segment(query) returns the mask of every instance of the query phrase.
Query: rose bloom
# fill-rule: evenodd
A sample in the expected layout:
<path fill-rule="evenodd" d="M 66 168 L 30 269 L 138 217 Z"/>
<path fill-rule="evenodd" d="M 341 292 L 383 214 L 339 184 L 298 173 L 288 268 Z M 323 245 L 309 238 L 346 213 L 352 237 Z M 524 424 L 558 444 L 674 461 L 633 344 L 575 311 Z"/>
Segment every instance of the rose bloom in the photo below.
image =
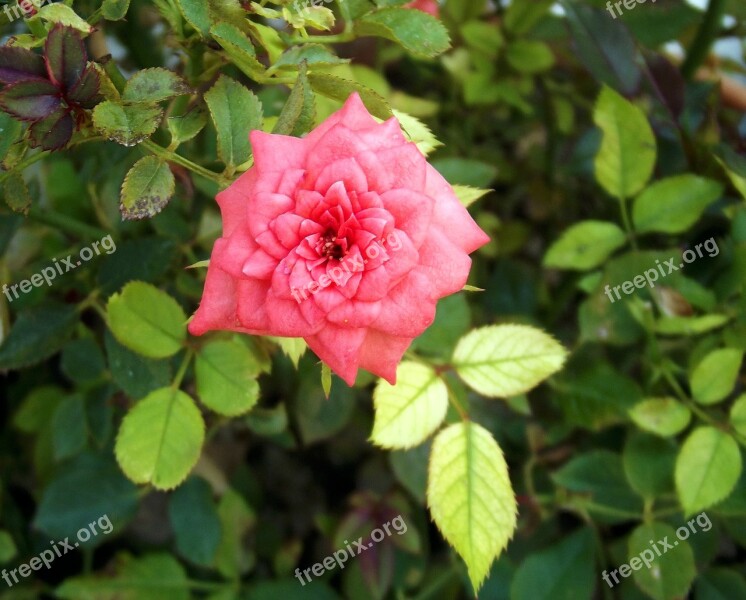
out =
<path fill-rule="evenodd" d="M 311 349 L 350 386 L 354 384 L 358 368 L 365 369 L 395 384 L 396 366 L 413 339 L 433 322 L 437 300 L 463 289 L 472 263 L 468 255 L 490 239 L 474 222 L 443 177 L 429 164 L 413 142 L 407 142 L 395 117 L 381 124 L 372 118 L 356 93 L 340 109 L 303 139 L 254 131 L 250 132 L 255 165 L 217 196 L 223 219 L 223 236 L 214 243 L 201 304 L 188 328 L 194 336 L 212 330 L 229 330 L 253 334 L 304 338 Z"/>
<path fill-rule="evenodd" d="M 439 17 L 439 3 L 435 0 L 415 0 L 403 6 L 409 8 L 416 9 L 429 14 L 437 18 Z"/>

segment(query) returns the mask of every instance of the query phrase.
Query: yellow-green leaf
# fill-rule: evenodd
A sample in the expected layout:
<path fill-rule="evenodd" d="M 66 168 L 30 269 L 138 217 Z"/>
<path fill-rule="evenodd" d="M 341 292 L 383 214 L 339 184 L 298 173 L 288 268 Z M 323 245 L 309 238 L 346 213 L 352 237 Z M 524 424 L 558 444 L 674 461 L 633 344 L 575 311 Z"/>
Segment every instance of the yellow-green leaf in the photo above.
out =
<path fill-rule="evenodd" d="M 629 415 L 638 427 L 651 433 L 664 437 L 676 435 L 685 429 L 691 420 L 691 412 L 688 407 L 672 397 L 663 397 L 661 398 L 647 398 L 633 406 L 629 411 Z"/>
<path fill-rule="evenodd" d="M 721 348 L 708 353 L 696 366 L 691 373 L 690 382 L 693 397 L 700 404 L 708 405 L 717 403 L 725 399 L 735 386 L 743 358 L 743 351 L 733 348 Z"/>
<path fill-rule="evenodd" d="M 138 281 L 134 281 L 127 284 L 120 293 L 111 296 L 107 308 L 107 322 L 112 332 L 119 342 L 135 352 L 151 358 L 166 358 L 173 355 L 181 349 L 186 336 L 186 316 L 182 308 L 172 297 L 150 284 Z"/>
<path fill-rule="evenodd" d="M 197 392 L 202 402 L 217 413 L 227 416 L 236 416 L 249 411 L 259 399 L 259 386 L 256 380 L 260 370 L 258 363 L 248 348 L 238 340 L 217 340 L 204 345 L 197 354 L 195 369 Z"/>
<path fill-rule="evenodd" d="M 183 392 L 169 387 L 156 390 L 137 403 L 123 420 L 115 446 L 116 457 L 124 473 L 135 483 L 150 484 L 159 489 L 165 490 L 174 488 L 184 480 L 199 458 L 204 439 L 205 429 L 201 413 L 191 398 Z"/>
<path fill-rule="evenodd" d="M 567 352 L 555 339 L 538 329 L 523 325 L 498 325 L 480 328 L 469 333 L 458 342 L 453 355 L 453 363 L 458 373 L 465 382 L 479 393 L 489 397 L 509 397 L 528 391 L 561 368 L 566 358 Z"/>
<path fill-rule="evenodd" d="M 678 497 L 686 515 L 690 515 L 707 508 L 726 498 L 734 488 L 741 474 L 742 462 L 739 446 L 731 436 L 712 426 L 701 426 L 690 434 L 682 446 L 676 461 L 675 480 Z"/>
<path fill-rule="evenodd" d="M 375 443 L 383 447 L 393 449 L 406 449 L 420 444 L 438 428 L 445 417 L 448 406 L 448 393 L 445 385 L 432 368 L 413 362 L 402 362 L 397 369 L 397 383 L 393 386 L 383 380 L 379 381 L 373 396 L 375 411 L 375 417 L 371 439 Z"/>
<path fill-rule="evenodd" d="M 543 261 L 545 266 L 562 269 L 589 270 L 600 265 L 616 250 L 625 244 L 626 235 L 616 224 L 602 221 L 588 220 L 576 224 L 564 231 L 560 238 L 551 245 L 546 254 Z"/>
<path fill-rule="evenodd" d="M 451 426 L 437 434 L 432 447 L 428 478 L 427 501 L 434 521 L 446 539 L 464 560 L 474 589 L 478 590 L 489 571 L 492 563 L 507 545 L 516 527 L 517 505 L 502 452 L 490 433 L 478 424 L 471 422 L 463 422 Z"/>
<path fill-rule="evenodd" d="M 600 148 L 595 158 L 595 171 L 597 182 L 611 195 L 618 198 L 630 198 L 643 189 L 652 174 L 656 158 L 656 144 L 653 132 L 643 111 L 610 88 L 605 86 L 598 99 L 593 116 L 595 124 L 602 130 L 603 136 Z"/>

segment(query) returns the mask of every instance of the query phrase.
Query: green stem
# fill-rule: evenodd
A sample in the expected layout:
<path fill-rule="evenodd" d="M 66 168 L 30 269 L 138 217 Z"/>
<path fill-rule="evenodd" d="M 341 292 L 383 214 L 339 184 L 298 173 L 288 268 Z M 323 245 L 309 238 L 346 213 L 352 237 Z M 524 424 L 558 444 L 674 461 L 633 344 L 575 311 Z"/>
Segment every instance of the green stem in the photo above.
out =
<path fill-rule="evenodd" d="M 71 217 L 48 210 L 44 210 L 31 206 L 28 211 L 28 217 L 33 220 L 40 223 L 58 228 L 71 234 L 82 238 L 101 239 L 110 234 L 107 231 L 81 222 Z"/>
<path fill-rule="evenodd" d="M 634 231 L 631 222 L 628 209 L 627 202 L 625 198 L 619 198 L 620 205 L 620 209 L 623 222 L 624 226 L 629 238 L 631 245 L 634 250 L 638 249 L 637 243 Z"/>
<path fill-rule="evenodd" d="M 31 165 L 43 159 L 51 153 L 48 151 L 42 151 L 28 157 L 4 173 L 0 173 L 0 184 L 2 183 L 16 171 L 21 172 Z"/>
<path fill-rule="evenodd" d="M 327 44 L 332 43 L 344 43 L 353 41 L 355 37 L 353 32 L 342 32 L 344 33 L 329 35 L 312 35 L 304 37 L 300 36 L 293 36 L 289 39 L 293 44 L 310 43 L 314 43 L 314 42 Z"/>
<path fill-rule="evenodd" d="M 689 48 L 684 62 L 681 68 L 682 73 L 686 79 L 691 79 L 706 59 L 714 42 L 719 34 L 723 17 L 725 12 L 727 0 L 710 0 L 703 20 L 695 37 L 694 40 Z"/>
<path fill-rule="evenodd" d="M 188 169 L 194 173 L 217 183 L 222 187 L 227 187 L 232 181 L 191 161 L 184 157 L 158 145 L 150 140 L 145 140 L 141 145 L 153 154 L 159 157 Z"/>
<path fill-rule="evenodd" d="M 171 386 L 174 389 L 179 389 L 190 363 L 194 355 L 194 351 L 192 348 L 188 348 L 186 353 L 177 373 Z"/>
<path fill-rule="evenodd" d="M 453 581 L 457 580 L 459 576 L 460 567 L 454 564 L 447 570 L 443 572 L 437 577 L 424 589 L 415 597 L 411 600 L 428 600 L 432 598 L 443 598 L 441 590 Z"/>

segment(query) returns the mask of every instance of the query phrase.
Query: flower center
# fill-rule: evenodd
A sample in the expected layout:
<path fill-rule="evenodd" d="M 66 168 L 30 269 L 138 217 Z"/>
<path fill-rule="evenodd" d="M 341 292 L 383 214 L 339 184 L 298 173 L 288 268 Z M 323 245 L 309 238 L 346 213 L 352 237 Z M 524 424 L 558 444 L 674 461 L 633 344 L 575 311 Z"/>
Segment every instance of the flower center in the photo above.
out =
<path fill-rule="evenodd" d="M 344 257 L 345 253 L 344 249 L 335 232 L 331 230 L 329 230 L 321 237 L 319 252 L 322 256 L 326 256 L 328 258 L 333 258 L 338 260 Z"/>

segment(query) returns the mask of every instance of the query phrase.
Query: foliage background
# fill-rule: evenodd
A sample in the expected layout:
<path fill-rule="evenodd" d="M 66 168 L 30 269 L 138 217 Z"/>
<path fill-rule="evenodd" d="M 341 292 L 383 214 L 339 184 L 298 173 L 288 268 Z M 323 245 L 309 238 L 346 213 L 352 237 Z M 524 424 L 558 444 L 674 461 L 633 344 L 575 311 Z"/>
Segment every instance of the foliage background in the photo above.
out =
<path fill-rule="evenodd" d="M 128 128 L 105 116 L 87 113 L 67 150 L 52 153 L 28 149 L 26 126 L 0 112 L 0 179 L 8 206 L 0 210 L 0 280 L 15 283 L 110 233 L 118 249 L 10 303 L 0 295 L 0 358 L 3 425 L 0 453 L 0 566 L 11 569 L 105 513 L 116 528 L 3 593 L 3 598 L 417 598 L 474 597 L 465 566 L 431 521 L 425 498 L 430 441 L 407 450 L 386 451 L 372 444 L 374 377 L 361 376 L 352 390 L 335 378 L 327 401 L 316 360 L 300 346 L 267 339 L 223 338 L 237 355 L 253 409 L 235 418 L 202 408 L 207 427 L 204 447 L 193 429 L 177 431 L 202 454 L 187 481 L 171 492 L 133 484 L 123 473 L 113 450 L 123 418 L 140 399 L 176 380 L 182 390 L 208 404 L 183 353 L 159 352 L 112 334 L 110 297 L 132 281 L 149 282 L 172 297 L 188 316 L 199 302 L 205 270 L 184 268 L 208 257 L 221 223 L 213 198 L 220 185 L 245 168 L 249 148 L 230 146 L 242 160 L 227 158 L 226 131 L 208 115 L 204 98 L 221 73 L 233 81 L 223 93 L 242 129 L 279 127 L 298 136 L 330 114 L 354 88 L 374 111 L 398 110 L 424 122 L 442 144 L 428 158 L 454 184 L 492 190 L 469 208 L 494 241 L 476 253 L 470 283 L 485 291 L 460 293 L 441 302 L 435 324 L 413 344 L 418 357 L 446 368 L 458 340 L 474 328 L 496 323 L 522 323 L 550 332 L 571 352 L 564 370 L 534 390 L 499 400 L 476 392 L 450 371 L 446 377 L 454 400 L 445 422 L 459 423 L 458 406 L 495 437 L 505 455 L 520 507 L 517 531 L 484 582 L 480 598 L 746 598 L 746 477 L 741 470 L 746 424 L 742 355 L 746 345 L 746 166 L 743 40 L 746 35 L 746 11 L 741 0 L 711 0 L 706 12 L 676 0 L 640 4 L 613 20 L 600 1 L 516 0 L 511 4 L 448 0 L 439 11 L 453 46 L 446 50 L 438 23 L 395 14 L 385 27 L 370 24 L 370 12 L 400 5 L 397 0 L 348 0 L 332 5 L 337 24 L 323 10 L 312 15 L 319 30 L 304 39 L 302 18 L 289 4 L 278 35 L 259 8 L 229 0 L 77 1 L 3 28 L 19 45 L 38 48 L 53 23 L 63 21 L 85 34 L 90 59 L 99 61 L 104 99 L 125 107 L 114 88 L 144 69 L 166 67 L 180 75 L 193 94 L 158 71 L 164 98 L 134 98 L 134 112 L 146 121 Z M 659 579 L 642 570 L 611 590 L 600 577 L 641 550 L 630 543 L 632 532 L 651 540 L 704 510 L 714 523 L 656 562 Z M 400 513 L 409 529 L 303 588 L 292 575 Z M 712 237 L 720 252 L 612 304 L 603 292 Z M 147 155 L 157 189 L 121 189 L 128 172 Z M 726 58 L 709 54 L 718 37 L 737 49 Z M 177 147 L 170 143 L 191 127 L 200 132 Z M 280 53 L 306 43 L 319 44 L 302 52 Z M 254 53 L 234 36 L 242 29 Z M 413 136 L 433 146 L 425 129 Z M 712 74 L 729 76 L 725 87 Z"/>

